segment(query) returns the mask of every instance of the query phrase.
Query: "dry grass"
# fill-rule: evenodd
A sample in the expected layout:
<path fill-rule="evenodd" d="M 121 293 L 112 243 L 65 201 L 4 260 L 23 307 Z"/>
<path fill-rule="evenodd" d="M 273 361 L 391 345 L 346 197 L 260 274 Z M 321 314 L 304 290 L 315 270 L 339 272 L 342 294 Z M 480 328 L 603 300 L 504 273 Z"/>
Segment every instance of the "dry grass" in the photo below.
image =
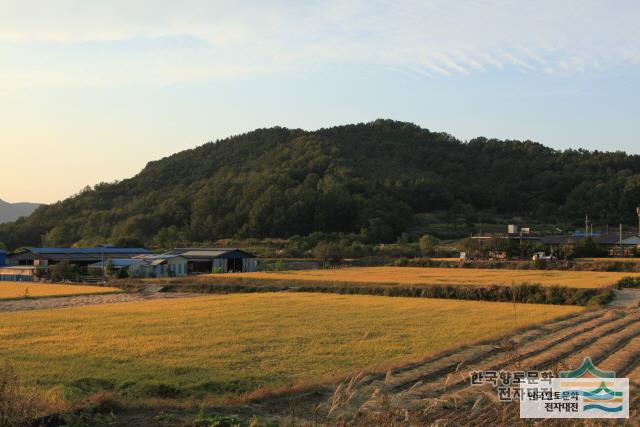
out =
<path fill-rule="evenodd" d="M 53 296 L 76 295 L 102 293 L 121 292 L 120 289 L 109 287 L 77 285 L 47 284 L 32 283 L 30 282 L 8 282 L 0 281 L 0 299 L 12 299 L 30 297 L 42 297 Z"/>
<path fill-rule="evenodd" d="M 76 399 L 105 389 L 130 398 L 214 399 L 302 383 L 315 383 L 351 372 L 374 369 L 415 359 L 435 351 L 508 333 L 514 329 L 579 311 L 576 307 L 525 304 L 515 306 L 519 315 L 514 320 L 514 304 L 502 303 L 297 293 L 269 293 L 196 297 L 178 300 L 157 300 L 147 302 L 0 314 L 0 360 L 10 359 L 27 384 L 37 384 L 50 392 Z"/>
<path fill-rule="evenodd" d="M 206 275 L 202 277 L 226 277 L 256 279 L 270 279 L 300 281 L 368 283 L 385 284 L 418 285 L 502 285 L 521 284 L 525 283 L 551 286 L 555 285 L 574 288 L 601 288 L 611 286 L 624 277 L 635 276 L 640 276 L 638 273 L 542 270 L 467 269 L 457 268 L 384 267 L 363 267 L 359 268 L 329 269 L 325 270 L 305 270 L 278 272 L 235 273 Z"/>

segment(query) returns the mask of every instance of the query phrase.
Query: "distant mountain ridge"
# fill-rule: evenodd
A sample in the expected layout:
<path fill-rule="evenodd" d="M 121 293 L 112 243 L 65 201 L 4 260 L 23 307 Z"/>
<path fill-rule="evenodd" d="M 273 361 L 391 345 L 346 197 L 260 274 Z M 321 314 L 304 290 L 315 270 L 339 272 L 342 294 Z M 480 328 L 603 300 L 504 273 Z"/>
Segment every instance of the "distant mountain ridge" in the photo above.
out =
<path fill-rule="evenodd" d="M 30 216 L 36 209 L 43 204 L 37 203 L 29 203 L 25 202 L 21 203 L 10 203 L 0 199 L 0 223 L 4 223 L 14 221 L 21 217 Z"/>
<path fill-rule="evenodd" d="M 433 132 L 411 123 L 387 120 L 310 130 L 277 127 L 257 130 L 206 144 L 151 162 L 134 177 L 117 182 L 99 184 L 67 199 L 38 209 L 28 218 L 0 225 L 0 241 L 9 248 L 29 245 L 67 246 L 89 246 L 102 243 L 144 245 L 167 247 L 210 242 L 224 238 L 283 238 L 314 233 L 358 233 L 365 242 L 392 242 L 402 233 L 413 231 L 418 214 L 437 212 L 443 214 L 449 223 L 481 224 L 499 216 L 533 218 L 540 222 L 584 224 L 585 213 L 597 224 L 637 224 L 636 208 L 640 203 L 640 156 L 617 152 L 578 150 L 555 150 L 536 142 L 479 138 L 464 142 L 444 132 Z"/>

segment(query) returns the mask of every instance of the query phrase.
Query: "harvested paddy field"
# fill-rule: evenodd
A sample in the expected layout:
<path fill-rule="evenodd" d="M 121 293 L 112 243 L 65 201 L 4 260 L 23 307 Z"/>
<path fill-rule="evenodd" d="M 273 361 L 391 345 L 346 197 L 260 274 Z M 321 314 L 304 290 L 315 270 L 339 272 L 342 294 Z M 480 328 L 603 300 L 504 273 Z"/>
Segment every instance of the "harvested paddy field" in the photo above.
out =
<path fill-rule="evenodd" d="M 640 273 L 608 272 L 541 270 L 470 269 L 454 268 L 387 267 L 355 267 L 351 268 L 316 270 L 306 270 L 275 272 L 233 273 L 208 275 L 207 277 L 214 278 L 222 277 L 261 280 L 275 280 L 297 282 L 355 283 L 413 285 L 472 285 L 483 286 L 487 285 L 538 284 L 544 286 L 557 286 L 584 289 L 593 289 L 610 287 L 626 276 L 640 277 Z"/>
<path fill-rule="evenodd" d="M 623 310 L 604 310 L 580 313 L 574 316 L 529 329 L 513 336 L 499 346 L 489 345 L 462 346 L 455 351 L 427 358 L 420 362 L 391 370 L 384 375 L 370 376 L 362 380 L 352 393 L 352 407 L 343 410 L 351 416 L 359 411 L 361 416 L 372 416 L 382 409 L 382 400 L 375 396 L 384 395 L 384 402 L 393 402 L 394 407 L 409 409 L 426 426 L 438 419 L 448 419 L 461 425 L 530 425 L 525 422 L 519 423 L 518 405 L 491 401 L 487 396 L 497 396 L 497 388 L 470 385 L 471 372 L 494 370 L 515 371 L 552 370 L 557 376 L 560 371 L 576 369 L 587 356 L 601 369 L 615 371 L 617 377 L 629 377 L 632 387 L 631 423 L 622 425 L 638 425 L 639 413 L 635 393 L 640 392 L 640 312 L 636 309 Z"/>
<path fill-rule="evenodd" d="M 354 371 L 379 369 L 387 365 L 418 359 L 450 347 L 511 333 L 514 329 L 581 312 L 580 308 L 561 306 L 382 297 L 295 293 L 268 293 L 263 294 L 223 295 L 0 314 L 0 360 L 9 360 L 28 384 L 72 400 L 103 390 L 109 390 L 125 398 L 216 399 L 302 383 L 318 383 Z"/>
<path fill-rule="evenodd" d="M 28 282 L 8 282 L 0 281 L 0 299 L 11 299 L 35 297 L 53 297 L 71 295 L 80 295 L 102 293 L 122 292 L 118 288 L 98 286 L 71 285 L 55 284 L 43 284 Z"/>

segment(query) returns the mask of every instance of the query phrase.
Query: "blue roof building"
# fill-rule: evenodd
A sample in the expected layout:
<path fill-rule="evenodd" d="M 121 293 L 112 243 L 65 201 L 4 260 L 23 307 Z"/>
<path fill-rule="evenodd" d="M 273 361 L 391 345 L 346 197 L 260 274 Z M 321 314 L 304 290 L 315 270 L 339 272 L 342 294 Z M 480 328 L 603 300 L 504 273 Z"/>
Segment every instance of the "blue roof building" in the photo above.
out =
<path fill-rule="evenodd" d="M 129 259 L 140 255 L 149 254 L 150 250 L 143 248 L 125 248 L 109 246 L 102 247 L 78 248 L 58 248 L 36 247 L 26 247 L 7 255 L 7 263 L 11 265 L 37 265 L 44 266 L 66 261 L 72 264 L 86 266 L 110 258 Z"/>

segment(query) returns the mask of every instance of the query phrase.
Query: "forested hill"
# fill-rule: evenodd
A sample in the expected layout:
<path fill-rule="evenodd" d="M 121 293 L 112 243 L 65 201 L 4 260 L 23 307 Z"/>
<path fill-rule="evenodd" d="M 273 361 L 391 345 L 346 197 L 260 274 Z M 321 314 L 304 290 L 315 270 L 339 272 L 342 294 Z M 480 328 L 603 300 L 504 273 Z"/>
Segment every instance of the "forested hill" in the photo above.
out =
<path fill-rule="evenodd" d="M 580 222 L 586 211 L 598 221 L 635 223 L 635 206 L 640 202 L 640 157 L 619 152 L 557 151 L 533 142 L 491 140 L 483 138 L 462 142 L 445 133 L 434 133 L 409 123 L 379 120 L 371 123 L 342 126 L 310 132 L 280 128 L 261 129 L 182 152 L 149 164 L 135 177 L 114 183 L 101 184 L 56 204 L 41 207 L 28 218 L 0 226 L 0 241 L 10 248 L 34 244 L 60 245 L 128 242 L 168 246 L 178 242 L 204 242 L 227 237 L 283 237 L 308 234 L 315 231 L 360 233 L 368 241 L 388 241 L 412 227 L 414 213 L 444 211 L 456 216 L 472 216 L 478 212 L 532 216 L 540 220 Z"/>

